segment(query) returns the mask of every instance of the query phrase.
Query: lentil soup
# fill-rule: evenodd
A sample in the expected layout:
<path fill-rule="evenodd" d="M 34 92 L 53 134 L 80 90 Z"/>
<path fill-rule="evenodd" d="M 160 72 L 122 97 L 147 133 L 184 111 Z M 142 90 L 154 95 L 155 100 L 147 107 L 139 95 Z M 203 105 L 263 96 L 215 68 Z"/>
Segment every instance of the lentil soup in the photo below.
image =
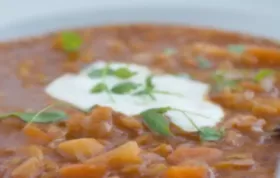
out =
<path fill-rule="evenodd" d="M 1 113 L 0 130 L 0 177 L 7 178 L 134 178 L 234 178 L 273 178 L 275 169 L 277 155 L 280 148 L 277 125 L 279 123 L 280 103 L 279 95 L 280 77 L 278 70 L 280 65 L 280 46 L 274 41 L 247 35 L 211 29 L 204 29 L 189 27 L 139 24 L 139 25 L 110 26 L 84 29 L 70 32 L 60 32 L 41 37 L 0 44 L 0 109 Z M 130 116 L 114 111 L 111 107 L 97 106 L 86 112 L 64 105 L 57 105 L 54 110 L 50 109 L 58 102 L 44 92 L 45 87 L 61 75 L 67 73 L 77 73 L 84 67 L 97 60 L 129 62 L 146 66 L 158 73 L 186 74 L 193 79 L 207 84 L 211 87 L 207 98 L 224 109 L 224 118 L 211 131 L 199 129 L 195 132 L 187 132 L 170 122 L 167 135 L 150 126 L 144 114 Z M 168 119 L 163 115 L 156 113 L 158 117 Z"/>

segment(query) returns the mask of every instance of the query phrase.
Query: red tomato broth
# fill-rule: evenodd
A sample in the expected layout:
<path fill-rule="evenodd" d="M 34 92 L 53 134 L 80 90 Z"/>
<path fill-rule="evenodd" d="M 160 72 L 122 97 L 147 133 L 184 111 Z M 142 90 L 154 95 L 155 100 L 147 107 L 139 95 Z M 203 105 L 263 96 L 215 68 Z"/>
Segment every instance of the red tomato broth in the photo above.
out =
<path fill-rule="evenodd" d="M 209 177 L 209 169 L 215 172 L 216 178 L 229 177 L 238 178 L 247 177 L 258 178 L 273 177 L 278 151 L 280 149 L 279 138 L 267 136 L 269 131 L 278 123 L 278 116 L 280 111 L 279 96 L 270 92 L 260 91 L 254 93 L 254 97 L 249 99 L 244 96 L 244 89 L 252 91 L 246 84 L 242 90 L 225 89 L 221 91 L 212 91 L 209 98 L 225 108 L 226 116 L 223 122 L 218 125 L 227 128 L 223 140 L 212 142 L 201 142 L 196 133 L 184 133 L 174 126 L 170 126 L 175 137 L 169 138 L 156 135 L 145 126 L 141 118 L 131 118 L 134 122 L 129 121 L 126 116 L 105 107 L 97 107 L 87 114 L 75 109 L 65 109 L 69 116 L 68 120 L 57 123 L 47 124 L 39 124 L 33 123 L 25 127 L 26 123 L 16 118 L 8 118 L 0 121 L 0 176 L 5 177 L 35 178 L 86 177 L 114 178 L 187 177 L 200 178 Z M 79 71 L 82 67 L 98 59 L 113 61 L 133 62 L 145 65 L 170 73 L 189 73 L 194 79 L 206 82 L 213 86 L 217 83 L 210 78 L 216 69 L 222 69 L 227 71 L 243 69 L 254 71 L 261 68 L 279 69 L 278 62 L 270 62 L 278 58 L 279 45 L 270 40 L 229 32 L 225 32 L 217 30 L 175 26 L 142 25 L 112 26 L 84 29 L 76 31 L 83 37 L 83 44 L 78 53 L 65 53 L 57 43 L 59 32 L 42 37 L 0 44 L 0 71 L 0 111 L 4 112 L 13 111 L 37 111 L 55 101 L 46 95 L 43 89 L 50 81 L 67 72 Z M 226 50 L 229 44 L 243 44 L 247 46 L 260 46 L 262 50 L 254 53 L 255 48 L 240 56 L 232 54 Z M 202 69 L 193 62 L 195 58 L 201 54 L 213 64 L 209 69 Z M 224 51 L 222 56 L 216 51 L 208 50 L 209 45 L 213 46 Z M 272 59 L 266 63 L 265 56 L 267 47 L 274 52 L 266 55 Z M 177 50 L 170 55 L 164 53 L 167 47 Z M 263 128 L 265 132 L 257 132 L 253 129 L 258 126 Z M 194 47 L 199 43 L 207 46 L 199 49 Z M 96 149 L 82 149 L 87 144 Z M 95 122 L 98 116 L 105 117 L 99 122 Z M 76 151 L 71 149 L 71 142 L 75 144 Z M 275 86 L 275 90 L 279 91 L 279 81 Z M 25 149 L 34 144 L 36 149 Z M 104 124 L 111 125 L 110 129 L 105 128 Z M 254 62 L 253 58 L 260 59 Z"/>

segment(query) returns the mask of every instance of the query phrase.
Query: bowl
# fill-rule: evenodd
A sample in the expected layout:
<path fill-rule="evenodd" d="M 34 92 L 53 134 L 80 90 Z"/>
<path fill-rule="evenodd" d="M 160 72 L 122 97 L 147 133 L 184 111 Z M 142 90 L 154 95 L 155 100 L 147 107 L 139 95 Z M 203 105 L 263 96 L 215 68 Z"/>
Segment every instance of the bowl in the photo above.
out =
<path fill-rule="evenodd" d="M 236 31 L 272 38 L 280 39 L 280 25 L 279 23 L 280 13 L 278 9 L 280 2 L 273 0 L 261 1 L 263 0 L 210 0 L 153 0 L 107 0 L 99 1 L 93 0 L 75 1 L 59 0 L 61 1 L 51 0 L 44 2 L 40 2 L 33 0 L 26 0 L 24 4 L 16 7 L 12 5 L 17 2 L 14 0 L 10 0 L 1 5 L 0 14 L 3 19 L 0 23 L 0 41 L 5 41 L 30 36 L 35 36 L 58 30 L 69 28 L 78 28 L 82 27 L 112 24 L 142 23 L 181 24 L 218 28 L 227 30 Z"/>

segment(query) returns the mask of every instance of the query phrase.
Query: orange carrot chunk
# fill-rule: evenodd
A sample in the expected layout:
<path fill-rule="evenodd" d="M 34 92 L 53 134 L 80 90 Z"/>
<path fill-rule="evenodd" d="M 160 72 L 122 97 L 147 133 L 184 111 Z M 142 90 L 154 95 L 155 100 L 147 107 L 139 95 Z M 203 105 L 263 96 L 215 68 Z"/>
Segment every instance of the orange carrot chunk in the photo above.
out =
<path fill-rule="evenodd" d="M 11 176 L 13 178 L 28 178 L 36 176 L 40 172 L 41 168 L 42 168 L 41 163 L 37 158 L 33 157 L 30 158 L 21 164 L 12 171 Z"/>
<path fill-rule="evenodd" d="M 141 162 L 141 159 L 139 155 L 140 151 L 140 149 L 135 141 L 130 141 L 108 152 L 102 154 L 98 156 L 92 158 L 86 161 L 85 163 L 90 164 L 105 164 L 109 163 L 110 166 L 119 166 L 127 164 L 135 164 Z"/>
<path fill-rule="evenodd" d="M 193 148 L 186 145 L 180 145 L 182 146 L 178 146 L 174 152 L 167 157 L 167 159 L 170 163 L 174 164 L 178 164 L 186 160 L 196 160 L 208 162 L 212 162 L 218 160 L 222 157 L 223 153 L 221 150 L 215 148 L 201 147 L 197 147 Z"/>
<path fill-rule="evenodd" d="M 59 171 L 60 176 L 63 178 L 102 178 L 104 175 L 106 171 L 105 167 L 103 166 L 88 165 L 82 164 L 73 164 L 75 165 L 70 165 L 62 167 Z"/>
<path fill-rule="evenodd" d="M 100 152 L 103 151 L 104 147 L 102 144 L 101 144 L 96 140 L 92 138 L 83 138 L 79 139 L 65 141 L 63 142 L 58 145 L 58 151 L 65 157 L 71 159 L 87 159 Z"/>
<path fill-rule="evenodd" d="M 48 134 L 44 132 L 39 128 L 34 125 L 29 124 L 28 126 L 24 127 L 23 131 L 25 135 L 26 135 L 30 142 L 36 144 L 40 144 L 44 145 L 50 143 L 52 139 Z"/>
<path fill-rule="evenodd" d="M 206 178 L 207 176 L 207 168 L 200 166 L 175 166 L 168 168 L 165 173 L 165 178 Z"/>

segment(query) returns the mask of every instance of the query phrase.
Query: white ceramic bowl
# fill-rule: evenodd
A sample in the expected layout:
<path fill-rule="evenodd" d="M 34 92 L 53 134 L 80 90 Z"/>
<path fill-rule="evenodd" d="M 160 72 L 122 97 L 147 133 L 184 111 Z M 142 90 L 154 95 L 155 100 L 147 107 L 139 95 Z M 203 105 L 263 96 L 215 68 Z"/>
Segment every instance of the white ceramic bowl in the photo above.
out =
<path fill-rule="evenodd" d="M 61 29 L 81 27 L 97 25 L 127 23 L 136 23 L 140 22 L 149 23 L 182 24 L 187 24 L 201 26 L 213 27 L 248 33 L 252 34 L 280 39 L 280 22 L 279 24 L 280 14 L 279 10 L 280 5 L 280 1 L 276 0 L 182 0 L 95 0 L 83 0 L 79 1 L 59 0 L 40 1 L 36 0 L 25 0 L 23 4 L 15 5 L 19 0 L 2 0 L 6 2 L 0 8 L 0 15 L 2 20 L 0 22 L 0 41 L 4 41 L 21 37 L 38 35 Z"/>

